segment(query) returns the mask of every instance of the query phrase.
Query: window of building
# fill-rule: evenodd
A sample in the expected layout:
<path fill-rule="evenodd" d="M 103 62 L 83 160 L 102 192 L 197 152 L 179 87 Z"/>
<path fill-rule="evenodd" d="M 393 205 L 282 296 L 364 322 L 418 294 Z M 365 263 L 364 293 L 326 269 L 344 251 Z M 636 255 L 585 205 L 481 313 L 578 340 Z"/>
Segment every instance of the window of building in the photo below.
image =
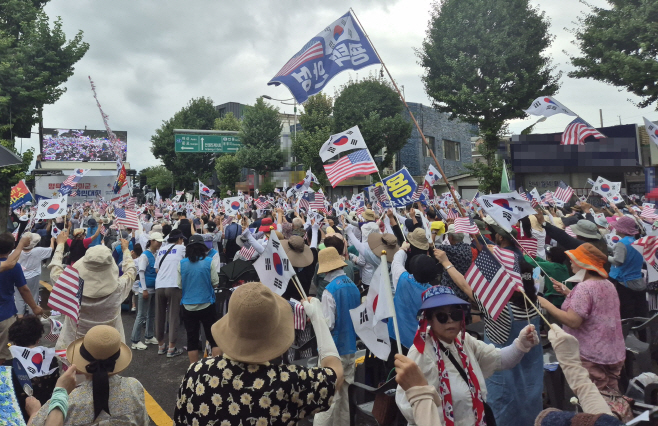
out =
<path fill-rule="evenodd" d="M 449 160 L 456 161 L 460 161 L 460 144 L 461 143 L 447 140 L 443 140 L 444 148 L 444 159 Z"/>
<path fill-rule="evenodd" d="M 435 149 L 435 139 L 434 137 L 425 135 L 425 138 L 432 149 Z M 430 152 L 429 154 L 428 146 L 421 140 L 421 141 L 423 148 L 423 157 L 430 157 Z"/>

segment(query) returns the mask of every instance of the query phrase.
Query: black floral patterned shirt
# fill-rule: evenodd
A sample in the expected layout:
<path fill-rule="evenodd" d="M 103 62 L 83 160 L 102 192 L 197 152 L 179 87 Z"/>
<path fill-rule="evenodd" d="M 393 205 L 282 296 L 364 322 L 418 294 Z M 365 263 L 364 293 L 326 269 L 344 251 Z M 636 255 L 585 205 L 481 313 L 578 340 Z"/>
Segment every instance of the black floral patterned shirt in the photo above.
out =
<path fill-rule="evenodd" d="M 174 416 L 174 424 L 194 426 L 204 425 L 225 426 L 294 426 L 297 421 L 329 408 L 335 391 L 336 375 L 331 368 L 307 368 L 294 365 L 265 365 L 247 364 L 231 360 L 225 357 L 213 357 L 200 360 L 190 366 L 179 389 Z"/>

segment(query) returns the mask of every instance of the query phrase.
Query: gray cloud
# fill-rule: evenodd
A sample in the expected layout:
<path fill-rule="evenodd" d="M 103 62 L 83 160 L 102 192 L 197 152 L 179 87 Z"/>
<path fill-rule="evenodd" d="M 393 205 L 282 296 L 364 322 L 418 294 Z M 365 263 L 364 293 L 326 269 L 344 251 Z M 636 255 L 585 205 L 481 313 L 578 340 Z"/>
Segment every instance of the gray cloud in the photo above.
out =
<path fill-rule="evenodd" d="M 111 2 L 67 0 L 50 2 L 45 11 L 52 17 L 61 16 L 66 34 L 71 38 L 79 30 L 84 30 L 84 38 L 91 46 L 86 56 L 77 64 L 75 74 L 66 84 L 68 90 L 57 103 L 44 108 L 44 126 L 49 127 L 84 127 L 102 129 L 103 125 L 91 93 L 87 77 L 91 75 L 96 84 L 100 100 L 114 130 L 128 130 L 128 158 L 133 168 L 140 169 L 158 163 L 150 152 L 150 135 L 193 97 L 210 96 L 217 104 L 229 101 L 253 103 L 258 96 L 266 94 L 276 98 L 290 98 L 290 94 L 284 86 L 273 87 L 265 85 L 282 65 L 314 35 L 353 6 L 398 84 L 403 85 L 407 101 L 430 103 L 419 79 L 423 72 L 412 49 L 421 46 L 429 18 L 431 0 L 361 0 L 357 5 L 345 0 L 326 3 L 296 0 L 235 2 L 203 0 L 177 1 L 144 1 L 116 0 Z M 612 124 L 617 115 L 621 115 L 624 122 L 641 122 L 641 112 L 625 99 L 629 96 L 601 83 L 565 78 L 558 99 L 594 124 L 598 124 L 598 108 L 604 108 L 604 124 Z M 552 31 L 557 37 L 550 51 L 561 70 L 569 70 L 568 57 L 561 50 L 577 53 L 575 47 L 570 44 L 571 36 L 563 27 L 573 27 L 572 21 L 586 8 L 574 0 L 556 0 L 552 2 L 534 2 L 552 19 Z M 374 66 L 357 72 L 345 72 L 336 77 L 324 91 L 329 94 L 350 78 L 379 72 L 379 67 Z M 554 117 L 537 126 L 536 131 L 561 131 L 570 119 Z M 510 123 L 511 131 L 518 132 L 533 121 L 529 119 Z M 23 146 L 39 146 L 34 137 Z M 605 0 L 591 0 L 595 5 L 604 6 Z M 279 105 L 283 111 L 292 112 L 292 107 Z"/>

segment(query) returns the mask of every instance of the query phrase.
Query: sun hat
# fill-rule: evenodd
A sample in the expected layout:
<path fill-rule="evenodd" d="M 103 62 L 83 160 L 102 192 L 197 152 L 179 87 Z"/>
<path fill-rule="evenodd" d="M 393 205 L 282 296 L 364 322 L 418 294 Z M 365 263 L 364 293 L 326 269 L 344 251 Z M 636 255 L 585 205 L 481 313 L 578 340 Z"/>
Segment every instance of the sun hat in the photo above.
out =
<path fill-rule="evenodd" d="M 261 224 L 258 230 L 260 232 L 269 232 L 271 231 L 271 227 L 273 224 L 273 222 L 271 218 L 264 218 L 262 219 L 261 220 Z"/>
<path fill-rule="evenodd" d="M 149 235 L 149 240 L 152 240 L 160 242 L 164 242 L 166 240 L 161 232 L 154 231 L 151 231 Z"/>
<path fill-rule="evenodd" d="M 249 363 L 262 363 L 277 358 L 287 351 L 292 344 L 295 336 L 292 309 L 287 301 L 259 282 L 250 282 L 239 286 L 233 293 L 229 301 L 228 313 L 211 327 L 211 332 L 220 350 L 234 360 Z"/>
<path fill-rule="evenodd" d="M 326 236 L 333 235 L 335 234 L 335 230 L 332 227 L 328 226 L 327 227 L 325 231 Z"/>
<path fill-rule="evenodd" d="M 187 245 L 188 247 L 195 244 L 199 245 L 203 245 L 205 248 L 205 242 L 202 236 L 198 234 L 193 234 L 189 239 Z"/>
<path fill-rule="evenodd" d="M 22 249 L 25 250 L 29 250 L 34 248 L 41 241 L 41 237 L 39 234 L 27 232 L 22 233 L 22 238 L 29 237 L 30 239 L 30 243 Z"/>
<path fill-rule="evenodd" d="M 369 209 L 366 209 L 361 215 L 364 220 L 367 221 L 374 221 L 376 220 L 376 216 L 373 210 Z"/>
<path fill-rule="evenodd" d="M 490 235 L 491 233 L 487 228 L 485 223 L 482 220 L 478 219 L 474 219 L 474 222 L 478 228 L 481 234 L 486 235 Z"/>
<path fill-rule="evenodd" d="M 455 234 L 456 232 L 457 234 L 456 229 L 454 224 L 450 224 L 447 229 L 446 233 L 451 234 Z"/>
<path fill-rule="evenodd" d="M 88 221 L 88 225 L 89 227 L 93 227 L 97 225 L 97 223 L 96 219 L 92 218 L 91 217 Z"/>
<path fill-rule="evenodd" d="M 303 238 L 298 236 L 292 236 L 287 240 L 280 241 L 293 267 L 297 268 L 309 266 L 313 261 L 313 252 L 304 242 Z"/>
<path fill-rule="evenodd" d="M 586 243 L 579 246 L 575 249 L 566 251 L 565 253 L 570 259 L 574 263 L 580 268 L 589 270 L 597 273 L 606 279 L 609 274 L 605 271 L 604 266 L 608 259 L 604 254 L 593 245 L 589 243 Z"/>
<path fill-rule="evenodd" d="M 491 227 L 494 231 L 497 234 L 503 236 L 501 237 L 509 238 L 513 237 L 514 239 L 518 238 L 518 233 L 516 229 L 512 228 L 512 232 L 508 232 L 501 227 L 497 225 L 491 225 Z"/>
<path fill-rule="evenodd" d="M 112 256 L 112 251 L 104 245 L 98 245 L 88 249 L 84 256 L 72 266 L 78 271 L 80 278 L 84 280 L 83 292 L 83 296 L 91 298 L 99 298 L 104 297 L 114 292 L 118 286 L 119 270 L 117 265 Z"/>
<path fill-rule="evenodd" d="M 125 369 L 130 363 L 132 359 L 132 353 L 126 344 L 121 342 L 121 336 L 115 328 L 107 325 L 99 325 L 91 328 L 84 337 L 76 340 L 69 345 L 66 351 L 67 358 L 71 364 L 75 364 L 77 369 L 83 373 L 92 375 L 92 393 L 94 414 L 96 418 L 103 410 L 109 413 L 109 403 L 110 389 L 108 376 L 117 374 Z"/>
<path fill-rule="evenodd" d="M 422 303 L 420 310 L 430 309 L 431 308 L 450 305 L 469 305 L 469 303 L 455 295 L 454 291 L 449 287 L 440 285 L 436 285 L 426 290 L 422 293 Z"/>
<path fill-rule="evenodd" d="M 334 247 L 329 247 L 319 251 L 318 256 L 318 268 L 317 273 L 320 274 L 329 272 L 334 270 L 343 268 L 347 265 Z"/>
<path fill-rule="evenodd" d="M 83 373 L 87 372 L 87 366 L 96 360 L 106 360 L 114 355 L 118 352 L 119 354 L 112 369 L 108 370 L 108 375 L 112 375 L 117 374 L 127 368 L 132 359 L 132 353 L 130 349 L 126 344 L 121 342 L 121 337 L 118 331 L 114 327 L 106 325 L 98 325 L 91 328 L 83 338 L 80 338 L 70 343 L 66 351 L 66 357 L 69 362 L 76 365 L 77 370 Z"/>
<path fill-rule="evenodd" d="M 424 229 L 420 228 L 416 228 L 413 232 L 407 234 L 407 238 L 408 242 L 413 246 L 419 249 L 423 250 L 427 250 L 429 247 L 429 243 L 426 236 Z"/>
<path fill-rule="evenodd" d="M 577 235 L 585 238 L 596 239 L 600 239 L 601 235 L 596 224 L 590 221 L 585 219 L 581 219 L 575 225 L 570 225 L 570 229 Z"/>
<path fill-rule="evenodd" d="M 624 216 L 617 219 L 616 222 L 611 223 L 610 226 L 618 232 L 616 233 L 621 233 L 627 235 L 636 235 L 638 232 L 637 225 L 634 219 L 628 216 Z"/>
<path fill-rule="evenodd" d="M 85 229 L 83 228 L 78 228 L 73 231 L 73 236 L 75 237 L 79 235 L 84 233 L 85 231 Z"/>
<path fill-rule="evenodd" d="M 444 222 L 440 221 L 432 221 L 430 227 L 431 231 L 437 230 L 437 235 L 441 235 L 445 233 L 445 226 Z"/>
<path fill-rule="evenodd" d="M 369 247 L 372 251 L 378 258 L 382 253 L 385 249 L 388 262 L 392 262 L 395 254 L 400 248 L 398 245 L 397 238 L 395 235 L 388 233 L 383 234 L 375 233 L 371 233 L 368 237 L 368 243 Z"/>
<path fill-rule="evenodd" d="M 170 242 L 175 242 L 179 240 L 181 238 L 185 239 L 184 235 L 181 230 L 177 229 L 173 229 L 169 235 L 168 234 L 167 241 Z"/>

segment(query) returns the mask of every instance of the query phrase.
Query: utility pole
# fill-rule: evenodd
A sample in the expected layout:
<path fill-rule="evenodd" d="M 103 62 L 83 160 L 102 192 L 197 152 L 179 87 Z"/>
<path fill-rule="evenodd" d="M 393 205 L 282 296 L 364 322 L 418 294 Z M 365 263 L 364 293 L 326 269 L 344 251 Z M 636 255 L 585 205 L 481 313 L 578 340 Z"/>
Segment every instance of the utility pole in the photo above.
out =
<path fill-rule="evenodd" d="M 600 117 L 600 126 L 603 127 L 603 122 L 602 109 L 599 109 Z"/>

